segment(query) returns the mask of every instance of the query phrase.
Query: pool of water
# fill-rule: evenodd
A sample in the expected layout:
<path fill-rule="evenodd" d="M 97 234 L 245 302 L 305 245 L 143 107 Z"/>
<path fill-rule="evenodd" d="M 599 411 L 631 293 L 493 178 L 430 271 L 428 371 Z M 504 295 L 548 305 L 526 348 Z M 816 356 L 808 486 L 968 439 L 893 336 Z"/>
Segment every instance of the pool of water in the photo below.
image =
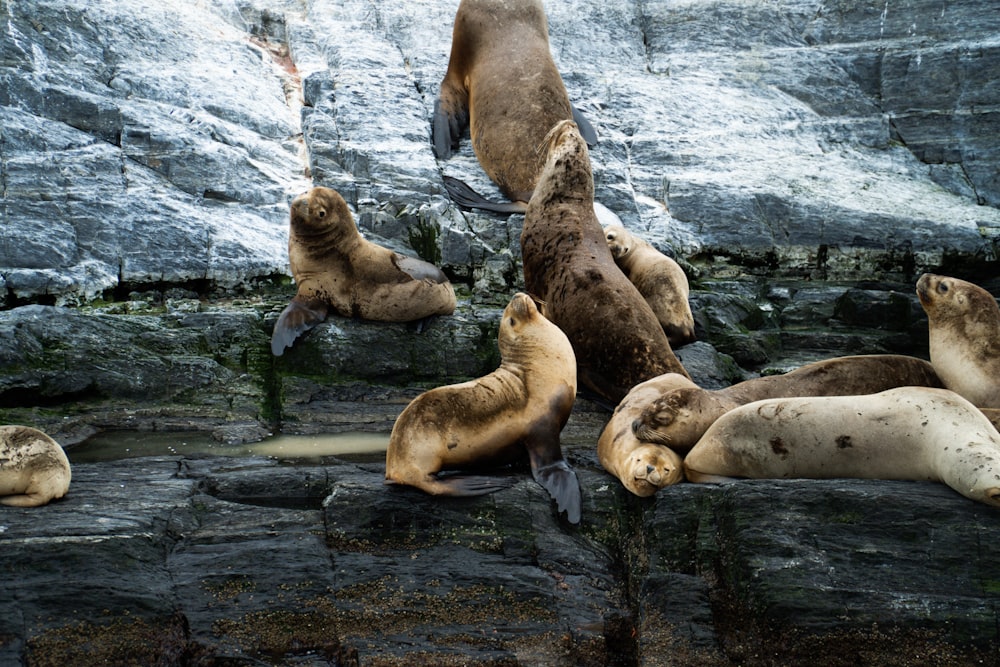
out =
<path fill-rule="evenodd" d="M 276 435 L 257 443 L 230 445 L 217 442 L 209 434 L 201 432 L 169 432 L 107 431 L 94 436 L 79 444 L 65 449 L 71 463 L 85 463 L 109 461 L 146 456 L 180 456 L 211 455 L 237 457 L 244 456 L 270 456 L 280 458 L 314 460 L 329 456 L 342 457 L 357 461 L 383 461 L 390 434 L 358 432 L 310 435 Z"/>

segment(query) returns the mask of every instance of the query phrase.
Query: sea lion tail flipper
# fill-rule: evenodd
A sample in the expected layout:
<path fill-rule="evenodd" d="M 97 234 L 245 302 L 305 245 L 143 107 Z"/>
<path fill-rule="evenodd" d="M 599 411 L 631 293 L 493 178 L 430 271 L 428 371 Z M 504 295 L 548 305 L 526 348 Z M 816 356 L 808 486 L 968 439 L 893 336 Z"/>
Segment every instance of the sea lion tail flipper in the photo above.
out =
<path fill-rule="evenodd" d="M 448 279 L 441 269 L 430 263 L 420 259 L 411 257 L 398 253 L 394 253 L 394 257 L 396 266 L 415 280 L 428 280 L 437 284 L 448 282 Z"/>
<path fill-rule="evenodd" d="M 317 301 L 305 301 L 293 299 L 280 315 L 276 323 L 272 334 L 271 347 L 273 355 L 280 357 L 286 347 L 290 347 L 300 335 L 325 319 L 327 314 L 327 305 Z"/>
<path fill-rule="evenodd" d="M 528 207 L 522 202 L 493 202 L 486 199 L 461 180 L 445 175 L 443 179 L 445 188 L 453 201 L 463 207 L 469 209 L 476 208 L 501 213 L 524 213 Z"/>
<path fill-rule="evenodd" d="M 581 516 L 581 493 L 578 479 L 575 472 L 570 467 L 565 460 L 560 459 L 548 465 L 538 468 L 532 467 L 533 476 L 540 485 L 547 490 L 551 497 L 556 501 L 558 512 L 566 512 L 568 521 L 573 524 L 579 524 Z"/>
<path fill-rule="evenodd" d="M 571 105 L 572 111 L 572 116 L 574 121 L 577 125 L 580 133 L 588 146 L 593 146 L 597 144 L 599 140 L 595 129 L 589 121 L 575 105 Z"/>

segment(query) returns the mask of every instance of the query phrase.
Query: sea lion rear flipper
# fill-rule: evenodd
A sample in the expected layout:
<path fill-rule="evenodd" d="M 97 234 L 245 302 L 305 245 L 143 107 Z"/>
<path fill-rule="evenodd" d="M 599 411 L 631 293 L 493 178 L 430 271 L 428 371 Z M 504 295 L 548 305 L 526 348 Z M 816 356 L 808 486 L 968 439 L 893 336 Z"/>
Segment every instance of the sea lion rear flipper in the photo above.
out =
<path fill-rule="evenodd" d="M 558 512 L 566 512 L 568 521 L 573 524 L 579 524 L 581 516 L 581 493 L 578 479 L 575 473 L 569 466 L 565 460 L 561 459 L 555 462 L 537 469 L 532 464 L 532 472 L 535 479 L 550 495 L 557 503 Z"/>
<path fill-rule="evenodd" d="M 573 119 L 577 126 L 582 137 L 589 147 L 597 144 L 599 140 L 595 129 L 589 121 L 575 105 L 571 105 Z"/>
<path fill-rule="evenodd" d="M 290 347 L 300 335 L 325 319 L 327 314 L 327 306 L 319 301 L 306 301 L 293 299 L 280 315 L 274 327 L 271 344 L 272 354 L 280 357 L 286 347 Z"/>
<path fill-rule="evenodd" d="M 443 283 L 448 282 L 448 279 L 441 269 L 430 263 L 423 260 L 407 256 L 396 252 L 394 256 L 396 266 L 415 280 L 429 280 L 436 283 Z"/>
<path fill-rule="evenodd" d="M 453 201 L 463 207 L 469 209 L 476 208 L 501 213 L 524 213 L 527 208 L 523 202 L 493 202 L 486 199 L 461 180 L 445 175 L 443 179 L 445 188 Z"/>

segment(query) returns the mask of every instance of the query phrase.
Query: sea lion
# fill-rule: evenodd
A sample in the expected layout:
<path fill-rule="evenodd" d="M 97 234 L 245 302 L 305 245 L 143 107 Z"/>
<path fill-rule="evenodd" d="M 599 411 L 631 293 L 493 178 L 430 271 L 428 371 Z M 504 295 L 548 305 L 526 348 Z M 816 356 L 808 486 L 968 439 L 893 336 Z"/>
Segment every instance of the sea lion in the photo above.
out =
<path fill-rule="evenodd" d="M 975 406 L 951 390 L 922 387 L 901 387 L 872 395 L 783 398 L 758 401 L 736 408 L 718 419 L 684 458 L 686 478 L 694 482 L 716 482 L 735 477 L 764 478 L 850 478 L 927 480 L 943 482 L 970 499 L 1000 507 L 1000 434 Z"/>
<path fill-rule="evenodd" d="M 694 320 L 688 299 L 690 290 L 687 278 L 683 270 L 677 262 L 659 251 L 646 241 L 635 235 L 622 226 L 610 225 L 604 228 L 605 236 L 615 262 L 648 303 L 663 328 L 672 347 L 679 347 L 695 340 Z"/>
<path fill-rule="evenodd" d="M 596 143 L 596 133 L 570 102 L 560 75 L 550 53 L 546 15 L 541 0 L 462 0 L 455 15 L 451 51 L 447 71 L 441 83 L 432 125 L 433 148 L 438 159 L 446 160 L 457 147 L 465 129 L 469 127 L 473 148 L 483 169 L 512 202 L 506 203 L 489 202 L 458 179 L 445 178 L 445 185 L 453 199 L 463 206 L 505 213 L 524 212 L 545 161 L 544 153 L 537 150 L 551 127 L 561 120 L 575 118 L 590 143 Z"/>
<path fill-rule="evenodd" d="M 980 408 L 1000 408 L 1000 309 L 995 298 L 986 290 L 972 283 L 957 279 L 928 273 L 919 278 L 916 289 L 919 300 L 928 317 L 930 357 L 931 362 L 946 387 L 961 395 Z"/>
<path fill-rule="evenodd" d="M 632 389 L 617 407 L 601 434 L 598 443 L 598 455 L 601 465 L 635 495 L 644 497 L 653 495 L 662 487 L 680 482 L 683 478 L 681 457 L 671 449 L 663 445 L 639 441 L 633 433 L 632 425 L 641 410 L 668 388 L 663 386 L 664 381 L 669 382 L 670 376 L 683 377 L 675 374 L 667 374 L 641 383 Z"/>
<path fill-rule="evenodd" d="M 44 505 L 55 499 L 63 497 L 68 491 L 71 479 L 70 464 L 62 447 L 48 435 L 32 427 L 16 425 L 0 425 L 0 504 L 19 507 L 34 507 Z"/>
<path fill-rule="evenodd" d="M 392 429 L 386 455 L 386 482 L 411 485 L 428 493 L 457 496 L 480 495 L 496 491 L 507 485 L 501 477 L 438 475 L 440 471 L 507 465 L 522 458 L 526 451 L 534 479 L 545 488 L 556 501 L 559 512 L 566 511 L 569 522 L 579 523 L 581 498 L 578 479 L 561 454 L 559 435 L 571 412 L 576 392 L 576 369 L 572 347 L 564 334 L 540 314 L 534 301 L 527 294 L 517 293 L 505 308 L 497 337 L 502 362 L 496 371 L 472 381 L 435 388 L 416 397 L 400 414 Z"/>
<path fill-rule="evenodd" d="M 411 322 L 437 315 L 451 314 L 457 305 L 454 289 L 443 272 L 430 263 L 401 254 L 367 241 L 359 233 L 347 204 L 337 191 L 322 187 L 317 187 L 294 198 L 291 205 L 289 247 L 289 259 L 292 273 L 297 285 L 297 294 L 277 319 L 272 336 L 272 353 L 278 357 L 301 334 L 324 320 L 329 309 L 342 316 L 389 322 Z"/>
<path fill-rule="evenodd" d="M 852 355 L 809 363 L 785 374 L 753 378 L 719 390 L 705 390 L 683 377 L 663 378 L 662 385 L 667 389 L 643 410 L 634 425 L 636 437 L 640 440 L 666 445 L 680 452 L 690 449 L 714 421 L 732 409 L 750 402 L 770 398 L 870 394 L 901 386 L 944 387 L 931 364 L 924 360 L 903 355 Z"/>
<path fill-rule="evenodd" d="M 635 384 L 668 372 L 688 374 L 675 356 L 661 326 L 647 303 L 614 262 L 593 208 L 593 183 L 587 146 L 573 121 L 562 121 L 551 130 L 545 144 L 547 159 L 526 213 L 521 236 L 522 263 L 526 290 L 544 303 L 544 312 L 568 337 L 576 354 L 579 383 L 616 405 Z"/>

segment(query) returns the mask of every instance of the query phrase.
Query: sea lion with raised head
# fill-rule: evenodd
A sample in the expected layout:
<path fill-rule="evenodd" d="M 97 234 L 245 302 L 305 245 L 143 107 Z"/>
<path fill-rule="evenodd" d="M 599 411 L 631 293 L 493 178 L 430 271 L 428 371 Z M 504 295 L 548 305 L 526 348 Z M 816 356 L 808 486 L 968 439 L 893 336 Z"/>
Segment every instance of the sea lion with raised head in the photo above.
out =
<path fill-rule="evenodd" d="M 581 499 L 578 478 L 562 456 L 559 437 L 575 402 L 576 370 L 572 347 L 563 332 L 542 316 L 532 298 L 518 292 L 504 309 L 498 336 L 501 364 L 497 370 L 476 380 L 432 389 L 416 397 L 397 418 L 392 430 L 386 456 L 386 482 L 411 485 L 435 495 L 467 496 L 495 492 L 510 483 L 499 477 L 438 474 L 442 471 L 505 466 L 527 455 L 534 479 L 554 497 L 559 512 L 565 511 L 570 523 L 579 523 Z"/>
<path fill-rule="evenodd" d="M 317 187 L 293 199 L 290 216 L 289 259 L 292 273 L 297 285 L 297 294 L 277 319 L 272 336 L 272 353 L 279 356 L 300 335 L 325 319 L 329 309 L 342 316 L 387 322 L 410 322 L 455 312 L 456 298 L 453 287 L 443 272 L 428 262 L 398 253 L 368 241 L 359 233 L 349 208 L 338 192 L 324 187 Z"/>
<path fill-rule="evenodd" d="M 635 286 L 650 306 L 664 330 L 671 345 L 676 348 L 696 340 L 694 319 L 688 299 L 690 291 L 688 280 L 683 270 L 677 262 L 659 251 L 646 241 L 619 225 L 609 225 L 604 228 L 605 236 L 615 262 L 626 276 Z"/>
<path fill-rule="evenodd" d="M 995 298 L 986 290 L 970 282 L 933 274 L 924 274 L 918 279 L 916 291 L 921 304 L 928 316 L 930 361 L 946 387 L 963 396 L 979 408 L 1000 409 L 1000 309 Z"/>
<path fill-rule="evenodd" d="M 469 126 L 473 149 L 484 171 L 511 201 L 506 203 L 489 202 L 457 179 L 445 178 L 446 189 L 457 203 L 470 208 L 481 208 L 503 213 L 524 212 L 545 161 L 544 151 L 538 150 L 550 128 L 561 120 L 573 118 L 580 124 L 582 133 L 591 144 L 596 143 L 596 133 L 570 102 L 560 75 L 550 53 L 546 15 L 541 0 L 462 0 L 455 15 L 450 58 L 435 107 L 431 134 L 437 159 L 447 159 L 458 146 L 465 129 Z"/>
<path fill-rule="evenodd" d="M 635 384 L 668 372 L 688 375 L 672 351 L 663 330 L 648 304 L 614 262 L 593 208 L 593 182 L 587 146 L 573 121 L 562 121 L 553 128 L 545 143 L 546 163 L 528 207 L 521 236 L 522 263 L 526 290 L 544 303 L 544 312 L 568 337 L 576 354 L 579 383 L 616 405 Z"/>
<path fill-rule="evenodd" d="M 968 498 L 1000 508 L 1000 434 L 975 406 L 951 390 L 922 387 L 902 387 L 871 395 L 782 398 L 753 402 L 732 410 L 714 422 L 683 460 L 687 479 L 694 482 L 718 482 L 733 478 L 852 478 L 939 481 L 944 483 Z"/>
<path fill-rule="evenodd" d="M 632 389 L 617 407 L 600 435 L 598 443 L 598 457 L 601 464 L 607 471 L 619 479 L 624 486 L 635 495 L 644 497 L 653 495 L 662 487 L 683 481 L 682 459 L 675 451 L 663 445 L 641 441 L 636 438 L 631 425 L 645 406 L 670 387 L 671 377 L 684 378 L 675 374 L 666 374 L 641 383 Z"/>
<path fill-rule="evenodd" d="M 68 491 L 71 479 L 70 463 L 62 447 L 44 432 L 31 427 L 16 425 L 0 425 L 0 504 L 18 507 L 37 507 L 64 496 Z"/>
<path fill-rule="evenodd" d="M 682 453 L 690 449 L 716 419 L 734 408 L 757 400 L 786 397 L 870 394 L 902 386 L 944 387 L 930 362 L 918 358 L 902 355 L 853 355 L 810 363 L 784 374 L 754 378 L 717 390 L 704 390 L 684 377 L 665 378 L 662 384 L 666 389 L 661 395 L 650 401 L 634 423 L 635 436 L 640 440 L 666 445 Z"/>

